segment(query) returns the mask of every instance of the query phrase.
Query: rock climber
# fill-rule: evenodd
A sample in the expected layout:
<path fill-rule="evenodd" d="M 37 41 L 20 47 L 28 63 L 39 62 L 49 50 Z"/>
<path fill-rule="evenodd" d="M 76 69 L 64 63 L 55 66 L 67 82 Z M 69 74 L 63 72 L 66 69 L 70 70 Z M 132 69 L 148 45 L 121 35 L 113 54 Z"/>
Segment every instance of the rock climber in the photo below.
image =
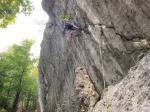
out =
<path fill-rule="evenodd" d="M 63 16 L 61 18 L 63 22 L 63 28 L 64 26 L 63 33 L 64 34 L 66 34 L 66 30 L 69 35 L 68 37 L 73 37 L 77 36 L 81 34 L 81 32 L 85 32 L 85 33 L 89 34 L 91 33 L 87 30 L 85 29 L 87 28 L 82 28 L 74 24 L 74 21 L 73 23 L 68 15 L 68 17 L 66 16 L 67 17 Z"/>
<path fill-rule="evenodd" d="M 65 19 L 63 20 L 64 24 L 64 28 L 63 33 L 65 33 L 65 31 L 71 31 L 71 36 L 73 32 L 74 31 L 79 31 L 81 28 L 77 26 L 71 21 L 69 19 Z"/>

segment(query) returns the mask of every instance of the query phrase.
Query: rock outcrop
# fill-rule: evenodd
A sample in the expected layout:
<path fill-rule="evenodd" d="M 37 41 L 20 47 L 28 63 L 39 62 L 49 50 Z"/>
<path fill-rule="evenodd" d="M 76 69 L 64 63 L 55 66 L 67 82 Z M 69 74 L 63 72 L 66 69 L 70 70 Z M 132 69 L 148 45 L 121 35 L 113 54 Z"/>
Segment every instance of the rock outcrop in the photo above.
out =
<path fill-rule="evenodd" d="M 91 81 L 87 73 L 87 72 L 84 67 L 78 67 L 75 71 L 76 75 L 75 80 L 74 86 L 75 84 L 75 93 L 76 99 L 78 106 L 77 111 L 82 112 L 91 112 L 94 106 L 97 102 L 99 100 L 99 96 L 94 87 L 94 86 Z"/>
<path fill-rule="evenodd" d="M 92 112 L 131 112 L 150 112 L 150 51 L 144 58 L 133 67 L 130 69 L 129 73 L 120 83 L 115 85 L 116 86 L 109 86 L 105 92 L 102 100 L 98 102 Z"/>
<path fill-rule="evenodd" d="M 122 96 L 127 92 L 127 90 L 132 91 L 131 94 L 134 93 L 129 87 L 132 80 L 137 80 L 142 83 L 144 79 L 139 78 L 140 73 L 136 75 L 136 79 L 130 77 L 138 71 L 145 71 L 140 69 L 132 70 L 133 74 L 127 72 L 138 63 L 138 61 L 142 59 L 150 48 L 150 9 L 150 0 L 78 0 L 42 0 L 42 6 L 49 16 L 49 20 L 44 31 L 43 40 L 41 44 L 41 53 L 39 63 L 39 106 L 41 112 L 99 112 L 104 111 L 102 108 L 98 111 L 99 105 L 101 106 L 105 99 L 104 96 L 110 96 L 109 100 L 115 100 L 107 103 L 111 105 L 108 109 L 113 112 L 121 112 L 118 110 L 112 110 L 122 105 L 122 112 L 126 112 L 123 109 L 130 109 L 127 111 L 135 111 L 138 107 L 130 96 L 128 103 L 135 103 L 131 110 L 129 105 L 125 103 L 127 99 L 126 98 L 122 98 L 118 104 L 114 104 L 119 100 L 119 95 Z M 73 21 L 84 30 L 77 35 L 70 38 L 69 32 L 63 33 L 62 21 L 59 19 L 62 14 L 70 15 Z M 83 71 L 80 72 L 79 67 L 83 67 Z M 134 82 L 133 87 L 139 86 Z M 136 87 L 136 92 L 140 91 L 138 87 Z M 132 97 L 137 100 L 138 96 Z M 126 92 L 122 87 L 123 85 L 126 89 Z M 141 104 L 144 105 L 144 99 Z M 141 66 L 147 67 L 146 64 Z M 79 72 L 77 74 L 76 70 L 79 70 Z M 141 111 L 144 107 L 140 107 Z M 117 95 L 112 95 L 117 93 Z M 105 89 L 108 88 L 108 91 Z"/>

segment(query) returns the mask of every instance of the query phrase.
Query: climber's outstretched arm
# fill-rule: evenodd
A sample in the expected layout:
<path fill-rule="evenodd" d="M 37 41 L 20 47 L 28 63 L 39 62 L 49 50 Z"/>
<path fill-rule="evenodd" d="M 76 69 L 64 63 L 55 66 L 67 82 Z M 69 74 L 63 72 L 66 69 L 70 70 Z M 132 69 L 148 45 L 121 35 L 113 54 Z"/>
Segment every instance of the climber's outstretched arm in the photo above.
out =
<path fill-rule="evenodd" d="M 79 27 L 73 24 L 72 24 L 74 28 L 79 29 Z"/>

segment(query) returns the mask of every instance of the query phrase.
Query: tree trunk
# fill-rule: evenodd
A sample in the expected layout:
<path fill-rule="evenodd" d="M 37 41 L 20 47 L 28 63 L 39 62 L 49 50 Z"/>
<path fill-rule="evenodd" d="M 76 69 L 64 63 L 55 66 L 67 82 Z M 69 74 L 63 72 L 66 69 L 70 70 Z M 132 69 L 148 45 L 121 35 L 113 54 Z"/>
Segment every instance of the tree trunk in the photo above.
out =
<path fill-rule="evenodd" d="M 13 112 L 17 112 L 17 107 L 18 109 L 19 100 L 21 91 L 22 87 L 21 89 L 22 85 L 23 78 L 24 72 L 24 70 L 23 70 L 20 76 L 17 90 L 13 104 L 12 111 Z"/>
<path fill-rule="evenodd" d="M 16 94 L 13 105 L 12 112 L 17 112 L 17 108 L 19 103 L 19 99 L 21 91 L 21 87 L 20 89 L 19 87 L 16 93 Z"/>

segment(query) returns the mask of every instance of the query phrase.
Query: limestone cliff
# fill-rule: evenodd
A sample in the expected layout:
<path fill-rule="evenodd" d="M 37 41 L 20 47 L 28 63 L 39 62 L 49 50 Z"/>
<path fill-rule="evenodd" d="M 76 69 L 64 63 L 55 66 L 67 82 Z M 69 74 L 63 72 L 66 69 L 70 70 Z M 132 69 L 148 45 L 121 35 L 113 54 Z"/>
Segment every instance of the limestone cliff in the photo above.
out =
<path fill-rule="evenodd" d="M 41 112 L 104 112 L 106 108 L 110 110 L 106 112 L 128 112 L 126 111 L 135 112 L 149 112 L 143 110 L 144 106 L 145 100 L 149 100 L 148 97 L 143 97 L 138 106 L 134 100 L 139 100 L 138 93 L 140 91 L 136 82 L 144 84 L 149 81 L 144 79 L 150 75 L 148 71 L 149 62 L 148 58 L 145 62 L 138 64 L 140 59 L 150 56 L 150 54 L 145 55 L 150 47 L 149 43 L 150 41 L 150 0 L 42 0 L 42 6 L 49 16 L 49 20 L 46 26 L 43 36 L 43 40 L 41 44 L 41 51 L 39 63 L 39 106 Z M 73 21 L 80 26 L 84 30 L 81 32 L 73 32 L 75 34 L 71 39 L 69 35 L 63 33 L 62 21 L 60 19 L 60 15 L 63 13 L 71 16 Z M 128 74 L 132 66 L 142 66 L 147 69 L 141 69 L 138 67 Z M 124 94 L 135 95 L 135 96 L 127 98 Z M 106 95 L 108 100 L 105 106 L 101 104 L 105 103 Z M 129 86 L 135 87 L 135 93 Z M 149 91 L 148 85 L 143 87 L 146 87 L 146 91 Z M 144 72 L 148 75 L 144 76 L 144 74 L 137 72 Z M 135 74 L 135 79 L 131 77 Z M 133 105 L 131 109 L 129 104 Z M 136 111 L 139 107 L 140 111 Z M 119 99 L 121 95 L 123 98 Z M 129 84 L 132 82 L 133 80 L 133 84 Z M 147 102 L 146 105 L 150 105 Z M 109 103 L 110 107 L 107 107 Z M 126 108 L 128 110 L 122 110 Z M 128 104 L 125 103 L 127 100 Z M 134 80 L 137 80 L 135 83 Z"/>

